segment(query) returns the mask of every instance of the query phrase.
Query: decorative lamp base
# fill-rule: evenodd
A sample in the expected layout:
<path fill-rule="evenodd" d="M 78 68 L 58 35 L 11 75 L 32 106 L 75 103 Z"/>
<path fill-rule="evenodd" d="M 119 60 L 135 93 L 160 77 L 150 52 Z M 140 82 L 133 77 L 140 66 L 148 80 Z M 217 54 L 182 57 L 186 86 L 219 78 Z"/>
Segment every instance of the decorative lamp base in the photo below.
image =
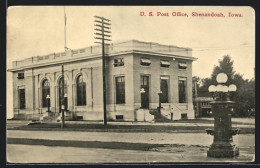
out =
<path fill-rule="evenodd" d="M 207 152 L 207 156 L 209 157 L 222 158 L 231 158 L 239 155 L 239 149 L 237 145 L 230 143 L 232 144 L 228 143 L 224 144 L 220 143 L 221 144 L 212 144 L 210 148 Z"/>

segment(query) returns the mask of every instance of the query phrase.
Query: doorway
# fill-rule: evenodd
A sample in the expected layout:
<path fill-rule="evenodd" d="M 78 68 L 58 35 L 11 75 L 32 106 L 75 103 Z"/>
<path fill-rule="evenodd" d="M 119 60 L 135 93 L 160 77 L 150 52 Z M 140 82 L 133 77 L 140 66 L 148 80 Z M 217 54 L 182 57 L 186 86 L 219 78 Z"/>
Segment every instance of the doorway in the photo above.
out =
<path fill-rule="evenodd" d="M 145 90 L 143 91 L 145 92 L 141 93 L 141 108 L 149 109 L 149 76 L 141 76 L 141 89 Z"/>

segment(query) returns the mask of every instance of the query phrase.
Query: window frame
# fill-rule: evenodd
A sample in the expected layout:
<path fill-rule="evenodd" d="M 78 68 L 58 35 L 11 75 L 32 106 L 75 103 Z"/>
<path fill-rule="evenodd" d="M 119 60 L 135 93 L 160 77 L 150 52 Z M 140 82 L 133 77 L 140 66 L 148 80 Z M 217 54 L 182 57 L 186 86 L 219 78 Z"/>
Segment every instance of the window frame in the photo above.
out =
<path fill-rule="evenodd" d="M 18 98 L 19 102 L 19 109 L 26 109 L 26 97 L 25 88 L 18 88 L 18 94 L 19 100 Z M 21 103 L 22 101 L 21 96 L 21 92 L 23 89 L 23 96 L 24 94 L 23 103 Z M 23 106 L 20 105 L 24 104 L 23 105 Z"/>
<path fill-rule="evenodd" d="M 86 82 L 83 75 L 79 75 L 76 80 L 76 102 L 77 106 L 86 106 L 87 104 L 87 99 L 86 101 L 87 95 L 86 86 Z M 83 80 L 79 83 L 80 76 L 82 79 Z M 79 94 L 79 87 L 81 90 L 80 95 Z M 79 104 L 79 95 L 81 98 L 80 98 L 81 100 Z"/>
<path fill-rule="evenodd" d="M 125 76 L 115 76 L 115 100 L 116 100 L 115 104 L 125 104 L 125 95 L 126 97 L 125 92 Z M 123 82 L 118 82 L 118 79 L 121 78 L 121 80 L 124 79 Z M 124 84 L 119 84 L 119 83 L 123 83 Z M 121 92 L 122 91 L 124 92 Z"/>
<path fill-rule="evenodd" d="M 160 60 L 160 67 L 163 68 L 170 68 L 170 64 L 170 61 L 168 60 Z M 168 64 L 164 64 L 161 62 L 168 62 L 169 64 L 167 65 Z"/>
<path fill-rule="evenodd" d="M 119 67 L 124 66 L 124 58 L 115 58 L 114 61 L 114 67 Z M 118 61 L 119 59 L 120 61 L 121 62 Z"/>
<path fill-rule="evenodd" d="M 169 103 L 169 85 L 170 77 L 168 76 L 160 76 L 160 91 L 162 91 L 162 95 L 161 93 L 160 100 L 160 102 L 163 103 Z M 166 87 L 162 87 L 162 80 L 165 80 L 166 81 L 167 87 L 166 86 L 167 90 L 167 91 L 166 95 L 164 92 L 163 94 L 163 90 L 161 89 Z M 162 99 L 165 99 L 167 101 L 162 101 Z M 162 96 L 165 95 L 164 97 Z"/>
<path fill-rule="evenodd" d="M 187 77 L 179 77 L 178 80 L 178 91 L 179 101 L 177 102 L 182 103 L 187 103 L 188 102 L 187 97 Z M 184 93 L 180 94 L 180 81 L 184 81 L 184 87 L 181 88 L 184 88 Z M 181 94 L 183 98 L 183 95 L 185 99 L 183 100 L 185 101 L 181 100 Z"/>
<path fill-rule="evenodd" d="M 146 58 L 144 57 L 140 59 L 140 65 L 146 67 L 150 67 L 151 63 L 151 59 L 150 58 Z M 144 62 L 143 60 L 150 60 L 148 62 Z"/>
<path fill-rule="evenodd" d="M 24 79 L 24 72 L 18 72 L 17 77 L 19 79 Z"/>
<path fill-rule="evenodd" d="M 178 69 L 181 70 L 185 70 L 189 67 L 188 66 L 187 62 L 182 61 L 178 61 Z M 181 66 L 180 64 L 185 64 L 185 66 Z"/>

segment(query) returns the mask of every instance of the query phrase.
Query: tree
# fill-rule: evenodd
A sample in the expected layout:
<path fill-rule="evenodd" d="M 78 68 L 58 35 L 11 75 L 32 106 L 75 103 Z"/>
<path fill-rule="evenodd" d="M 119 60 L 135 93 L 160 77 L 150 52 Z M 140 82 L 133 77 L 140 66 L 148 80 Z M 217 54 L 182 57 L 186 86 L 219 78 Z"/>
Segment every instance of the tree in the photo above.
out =
<path fill-rule="evenodd" d="M 211 78 L 203 78 L 205 79 L 201 79 L 201 84 L 203 84 L 199 87 L 199 91 L 207 91 L 209 86 L 215 84 L 214 80 Z"/>
<path fill-rule="evenodd" d="M 231 84 L 235 84 L 237 87 L 237 91 L 233 93 L 231 93 L 231 97 L 230 95 L 231 100 L 235 101 L 234 111 L 233 116 L 244 117 L 248 116 L 250 112 L 251 108 L 255 108 L 255 80 L 253 79 L 249 81 L 250 80 L 245 80 L 243 79 L 243 75 L 240 74 L 235 72 L 233 68 L 233 64 L 234 62 L 229 55 L 225 55 L 222 59 L 218 61 L 219 65 L 217 67 L 215 64 L 213 71 L 211 75 L 211 78 L 207 78 L 201 79 L 202 85 L 198 90 L 201 91 L 206 91 L 210 85 L 217 85 L 216 77 L 218 73 L 223 73 L 227 74 L 228 78 L 228 80 L 226 83 L 227 87 Z"/>
<path fill-rule="evenodd" d="M 219 65 L 214 67 L 211 77 L 215 82 L 213 83 L 217 84 L 216 80 L 216 76 L 220 73 L 224 73 L 227 74 L 228 78 L 228 80 L 226 84 L 229 85 L 233 82 L 232 79 L 234 78 L 235 72 L 233 69 L 233 64 L 234 62 L 229 55 L 224 55 L 222 59 L 218 61 L 219 63 Z"/>
<path fill-rule="evenodd" d="M 193 83 L 192 88 L 192 93 L 193 99 L 195 99 L 197 94 L 197 91 L 201 82 L 201 79 L 199 77 L 195 76 L 193 77 L 192 78 L 192 85 Z"/>
<path fill-rule="evenodd" d="M 240 85 L 237 90 L 233 96 L 232 101 L 233 99 L 236 103 L 234 116 L 244 117 L 248 117 L 252 115 L 251 113 L 251 109 L 255 107 L 255 80 L 247 81 L 249 80 L 245 80 L 242 82 L 236 82 L 236 84 Z"/>

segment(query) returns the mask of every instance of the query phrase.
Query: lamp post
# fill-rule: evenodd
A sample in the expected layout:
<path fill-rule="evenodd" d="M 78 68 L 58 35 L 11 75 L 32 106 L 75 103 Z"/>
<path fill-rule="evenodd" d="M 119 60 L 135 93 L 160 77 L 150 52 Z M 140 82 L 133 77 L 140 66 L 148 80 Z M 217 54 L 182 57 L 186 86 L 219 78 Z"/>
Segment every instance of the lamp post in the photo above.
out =
<path fill-rule="evenodd" d="M 217 86 L 211 85 L 208 89 L 212 96 L 215 102 L 211 102 L 213 115 L 214 117 L 214 130 L 208 129 L 206 130 L 208 134 L 210 134 L 214 136 L 213 144 L 212 144 L 207 152 L 207 156 L 210 157 L 233 157 L 239 155 L 239 150 L 238 145 L 234 144 L 232 136 L 238 134 L 240 130 L 236 129 L 232 130 L 231 118 L 231 114 L 233 107 L 234 102 L 229 100 L 229 92 L 233 92 L 237 89 L 235 85 L 231 84 L 230 86 L 226 86 L 225 84 L 228 78 L 226 74 L 225 73 L 222 73 L 218 74 L 216 79 L 218 83 L 218 85 Z"/>
<path fill-rule="evenodd" d="M 61 106 L 62 117 L 61 120 L 62 118 L 61 127 L 62 128 L 66 127 L 65 126 L 64 110 L 64 81 L 65 83 L 64 78 L 64 65 L 62 65 L 62 79 L 61 77 L 62 81 L 61 98 Z"/>
<path fill-rule="evenodd" d="M 161 99 L 162 91 L 160 91 L 158 92 L 159 98 L 159 105 L 158 110 L 160 118 L 161 116 L 161 107 L 162 109 L 161 104 Z"/>
<path fill-rule="evenodd" d="M 64 101 L 65 108 L 64 109 L 66 113 L 67 110 L 67 99 L 68 97 L 66 92 L 64 95 L 64 99 L 65 103 Z"/>
<path fill-rule="evenodd" d="M 46 96 L 48 109 L 47 112 L 51 112 L 50 109 L 50 95 L 49 94 Z"/>

